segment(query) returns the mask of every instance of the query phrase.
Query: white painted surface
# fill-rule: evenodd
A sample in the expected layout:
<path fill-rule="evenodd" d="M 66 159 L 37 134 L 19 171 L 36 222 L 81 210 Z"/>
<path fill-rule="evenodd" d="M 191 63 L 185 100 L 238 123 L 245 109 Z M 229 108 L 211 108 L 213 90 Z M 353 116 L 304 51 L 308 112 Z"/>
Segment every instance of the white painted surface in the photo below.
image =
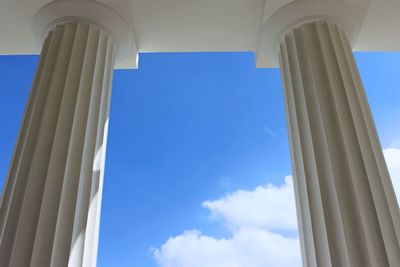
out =
<path fill-rule="evenodd" d="M 373 266 L 400 266 L 400 218 L 399 209 L 366 97 L 346 34 L 335 24 L 324 21 L 303 24 L 291 30 L 284 37 L 280 46 L 281 69 L 285 90 L 285 102 L 290 141 L 295 190 L 304 266 L 350 266 L 354 267 Z"/>
<path fill-rule="evenodd" d="M 102 0 L 102 2 L 109 6 L 125 17 L 135 33 L 138 52 L 178 52 L 201 51 L 255 51 L 257 46 L 258 34 L 262 22 L 291 0 L 147 0 Z M 40 51 L 31 32 L 31 23 L 36 12 L 50 0 L 3 0 L 0 4 L 0 54 L 36 54 Z M 361 31 L 354 44 L 356 50 L 386 51 L 387 50 L 400 50 L 400 35 L 395 34 L 400 23 L 400 2 L 391 0 L 372 0 L 371 6 L 362 24 Z M 125 61 L 120 63 L 117 67 L 124 68 L 135 68 L 135 55 L 131 54 Z M 351 4 L 364 4 L 370 2 L 367 0 L 342 0 Z M 259 67 L 272 66 L 266 57 L 266 63 Z M 318 0 L 324 2 L 333 0 Z M 308 0 L 294 0 L 298 1 L 310 1 Z"/>
<path fill-rule="evenodd" d="M 264 16 L 262 25 L 260 29 L 257 50 L 257 55 L 256 62 L 258 67 L 279 67 L 278 51 L 281 39 L 284 34 L 292 28 L 302 23 L 324 19 L 333 21 L 339 25 L 344 29 L 352 44 L 356 43 L 356 41 L 369 6 L 369 1 L 325 0 L 299 0 L 295 1 L 291 1 Z"/>
<path fill-rule="evenodd" d="M 87 22 L 100 28 L 111 36 L 113 37 L 115 50 L 115 61 L 120 64 L 131 54 L 136 55 L 132 62 L 136 62 L 137 51 L 135 39 L 134 35 L 129 23 L 127 21 L 128 18 L 124 17 L 119 13 L 113 9 L 99 2 L 87 0 L 81 1 L 72 1 L 65 0 L 61 1 L 54 1 L 47 4 L 37 11 L 33 18 L 31 27 L 34 35 L 35 35 L 38 46 L 42 45 L 44 39 L 47 35 L 49 30 L 54 28 L 55 25 L 68 22 Z"/>
<path fill-rule="evenodd" d="M 38 67 L 5 185 L 4 197 L 0 209 L 0 266 L 18 267 L 25 266 L 37 267 L 48 266 L 96 266 L 96 262 L 101 200 L 112 76 L 115 54 L 113 41 L 109 35 L 95 27 L 80 23 L 69 23 L 59 26 L 50 32 L 44 43 Z"/>

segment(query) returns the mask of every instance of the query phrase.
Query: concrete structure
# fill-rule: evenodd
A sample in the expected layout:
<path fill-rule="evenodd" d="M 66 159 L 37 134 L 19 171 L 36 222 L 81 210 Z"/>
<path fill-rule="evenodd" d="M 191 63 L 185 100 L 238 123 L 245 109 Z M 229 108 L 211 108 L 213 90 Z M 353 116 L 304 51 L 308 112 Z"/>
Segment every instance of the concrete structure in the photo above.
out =
<path fill-rule="evenodd" d="M 95 266 L 96 260 L 102 186 L 112 74 L 113 68 L 137 68 L 138 52 L 197 51 L 255 51 L 257 67 L 276 67 L 280 63 L 285 90 L 285 99 L 293 165 L 296 197 L 304 266 L 400 266 L 400 219 L 399 210 L 368 104 L 352 54 L 352 50 L 399 50 L 400 36 L 395 34 L 400 22 L 400 3 L 388 0 L 215 0 L 192 1 L 176 0 L 105 0 L 101 1 L 79 0 L 5 0 L 0 5 L 0 54 L 31 54 L 41 52 L 40 61 L 14 152 L 0 206 L 0 266 Z"/>

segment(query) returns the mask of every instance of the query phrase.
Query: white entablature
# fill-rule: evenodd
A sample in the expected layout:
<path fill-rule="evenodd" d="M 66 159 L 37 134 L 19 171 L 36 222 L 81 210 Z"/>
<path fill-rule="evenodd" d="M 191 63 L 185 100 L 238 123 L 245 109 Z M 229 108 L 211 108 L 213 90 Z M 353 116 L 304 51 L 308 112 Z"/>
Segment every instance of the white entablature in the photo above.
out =
<path fill-rule="evenodd" d="M 276 62 L 259 46 L 260 36 L 268 37 L 259 33 L 266 29 L 264 23 L 285 5 L 292 2 L 299 6 L 312 1 L 307 0 L 167 0 L 101 0 L 100 2 L 114 10 L 125 20 L 134 34 L 135 40 L 125 58 L 117 63 L 117 68 L 137 68 L 137 52 L 194 52 L 217 51 L 252 51 L 257 52 L 257 67 L 271 67 L 276 66 Z M 400 23 L 400 2 L 389 0 L 346 0 L 349 6 L 356 10 L 359 15 L 351 17 L 353 25 L 352 40 L 354 50 L 369 51 L 385 51 L 400 50 L 400 36 L 395 34 Z M 0 54 L 39 54 L 41 45 L 32 31 L 32 23 L 37 12 L 51 0 L 3 0 L 0 9 Z M 340 12 L 341 8 L 344 15 L 352 9 L 337 7 Z M 319 0 L 323 4 L 339 1 Z"/>

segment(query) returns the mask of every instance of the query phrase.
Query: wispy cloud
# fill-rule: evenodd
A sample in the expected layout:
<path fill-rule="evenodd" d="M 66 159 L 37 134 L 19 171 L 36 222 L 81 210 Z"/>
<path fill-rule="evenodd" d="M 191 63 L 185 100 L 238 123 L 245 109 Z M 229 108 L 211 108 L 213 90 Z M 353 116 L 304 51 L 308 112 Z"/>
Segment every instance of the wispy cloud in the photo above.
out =
<path fill-rule="evenodd" d="M 265 133 L 273 139 L 277 139 L 278 137 L 278 135 L 272 130 L 268 127 L 266 126 L 264 126 L 263 129 Z"/>
<path fill-rule="evenodd" d="M 222 176 L 219 180 L 219 184 L 221 187 L 225 189 L 229 189 L 231 186 L 231 178 L 230 178 L 226 176 Z"/>

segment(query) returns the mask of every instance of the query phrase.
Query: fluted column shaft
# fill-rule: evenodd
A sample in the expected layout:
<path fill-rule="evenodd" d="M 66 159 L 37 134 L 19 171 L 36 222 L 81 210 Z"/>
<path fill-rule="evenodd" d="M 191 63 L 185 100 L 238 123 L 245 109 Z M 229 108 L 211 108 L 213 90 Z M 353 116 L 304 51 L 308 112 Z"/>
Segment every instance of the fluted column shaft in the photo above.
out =
<path fill-rule="evenodd" d="M 338 25 L 325 21 L 316 21 L 297 26 L 284 35 L 279 48 L 282 75 L 284 86 L 286 110 L 289 132 L 294 175 L 294 182 L 304 266 L 360 266 L 400 266 L 400 224 L 399 209 L 366 97 L 347 37 Z"/>
<path fill-rule="evenodd" d="M 44 42 L 37 71 L 10 166 L 0 209 L 0 266 L 20 267 L 25 266 L 55 266 L 96 266 L 96 261 L 103 174 L 108 123 L 112 74 L 114 63 L 114 47 L 112 38 L 104 31 L 92 25 L 71 22 L 59 25 L 50 31 Z"/>

